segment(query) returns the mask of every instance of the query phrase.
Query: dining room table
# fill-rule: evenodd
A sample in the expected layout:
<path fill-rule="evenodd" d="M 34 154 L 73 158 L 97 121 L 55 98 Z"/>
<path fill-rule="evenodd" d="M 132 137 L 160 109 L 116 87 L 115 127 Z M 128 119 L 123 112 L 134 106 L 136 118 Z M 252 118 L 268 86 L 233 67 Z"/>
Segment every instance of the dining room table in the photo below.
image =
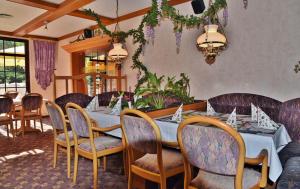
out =
<path fill-rule="evenodd" d="M 266 129 L 259 127 L 257 122 L 251 120 L 251 115 L 237 115 L 237 125 L 236 129 L 241 135 L 244 141 L 246 149 L 246 158 L 254 158 L 258 156 L 262 149 L 266 149 L 268 152 L 268 164 L 269 170 L 268 177 L 272 182 L 276 182 L 283 170 L 278 154 L 281 149 L 291 141 L 291 139 L 284 125 L 279 123 L 278 122 L 279 128 L 275 130 Z M 168 143 L 177 143 L 177 129 L 179 125 L 176 121 L 172 121 L 172 115 L 169 115 L 160 117 L 154 119 L 156 123 L 160 129 L 163 142 Z M 87 111 L 88 114 L 93 121 L 97 123 L 97 127 L 103 127 L 101 128 L 109 127 L 120 124 L 120 116 L 111 114 L 111 110 L 106 107 L 101 107 L 101 109 L 97 111 Z M 207 116 L 208 113 L 194 110 L 192 110 L 182 112 L 182 118 L 185 119 L 189 117 L 199 115 L 203 116 Z M 226 122 L 230 114 L 217 113 L 211 117 L 213 117 L 222 121 Z M 106 134 L 121 138 L 122 137 L 122 133 L 121 129 L 117 129 L 112 131 L 106 133 Z"/>

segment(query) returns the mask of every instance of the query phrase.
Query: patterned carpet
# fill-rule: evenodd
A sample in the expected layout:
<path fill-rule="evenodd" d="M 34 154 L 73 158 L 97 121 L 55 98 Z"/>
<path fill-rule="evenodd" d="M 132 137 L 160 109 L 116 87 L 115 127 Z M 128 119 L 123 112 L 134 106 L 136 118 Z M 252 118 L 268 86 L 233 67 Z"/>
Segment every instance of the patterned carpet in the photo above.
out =
<path fill-rule="evenodd" d="M 77 182 L 76 186 L 72 184 L 72 180 L 67 178 L 66 153 L 59 151 L 57 168 L 53 168 L 53 137 L 50 124 L 45 124 L 43 128 L 47 131 L 43 133 L 38 132 L 32 133 L 26 133 L 24 137 L 21 136 L 17 137 L 15 141 L 6 137 L 6 132 L 3 127 L 0 127 L 0 189 L 33 189 L 48 188 L 59 189 L 80 188 L 85 189 L 92 188 L 92 181 L 93 177 L 92 170 L 92 161 L 82 158 L 79 159 L 79 164 Z M 121 173 L 123 172 L 122 157 L 121 155 L 115 155 L 107 158 L 107 169 L 105 173 L 102 167 L 99 168 L 98 183 L 99 188 L 107 189 L 114 188 L 123 189 L 127 188 L 127 178 Z M 71 175 L 73 172 L 73 166 L 72 164 Z"/>

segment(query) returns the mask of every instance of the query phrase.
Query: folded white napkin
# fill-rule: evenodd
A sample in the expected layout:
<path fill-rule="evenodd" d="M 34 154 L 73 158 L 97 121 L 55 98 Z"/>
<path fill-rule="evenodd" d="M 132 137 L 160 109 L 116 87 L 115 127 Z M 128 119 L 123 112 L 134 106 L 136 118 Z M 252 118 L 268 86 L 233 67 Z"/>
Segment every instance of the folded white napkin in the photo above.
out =
<path fill-rule="evenodd" d="M 233 128 L 237 128 L 237 123 L 236 112 L 236 108 L 234 108 L 234 109 L 228 118 L 226 122 L 226 124 L 227 124 L 233 127 Z"/>
<path fill-rule="evenodd" d="M 207 115 L 212 116 L 216 114 L 215 110 L 213 108 L 209 102 L 208 100 L 207 102 Z"/>
<path fill-rule="evenodd" d="M 253 104 L 251 102 L 251 120 L 253 121 L 257 121 L 258 119 L 258 112 L 257 107 Z"/>
<path fill-rule="evenodd" d="M 95 96 L 92 100 L 88 105 L 86 108 L 88 111 L 99 111 L 101 109 L 99 105 L 98 98 L 98 96 Z"/>
<path fill-rule="evenodd" d="M 180 106 L 172 117 L 172 121 L 176 121 L 178 123 L 182 121 L 182 114 L 183 108 L 183 104 L 180 105 Z"/>
<path fill-rule="evenodd" d="M 122 104 L 122 96 L 119 96 L 118 99 L 117 103 L 115 104 L 111 111 L 111 114 L 116 115 L 120 115 L 120 114 L 122 110 L 122 106 L 121 108 Z"/>
<path fill-rule="evenodd" d="M 279 125 L 272 120 L 261 108 L 257 107 L 258 123 L 258 127 L 266 129 L 277 130 L 279 127 Z"/>

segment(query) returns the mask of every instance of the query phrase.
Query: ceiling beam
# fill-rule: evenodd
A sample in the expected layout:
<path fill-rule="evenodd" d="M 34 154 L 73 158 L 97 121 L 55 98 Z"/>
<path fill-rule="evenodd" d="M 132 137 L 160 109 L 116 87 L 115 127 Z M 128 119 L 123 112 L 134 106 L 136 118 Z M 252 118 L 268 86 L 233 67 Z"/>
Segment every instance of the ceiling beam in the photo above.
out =
<path fill-rule="evenodd" d="M 23 36 L 37 29 L 45 24 L 45 22 L 50 22 L 56 20 L 56 19 L 61 17 L 74 11 L 81 7 L 94 1 L 95 0 L 66 0 L 60 4 L 58 8 L 52 11 L 48 11 L 37 17 L 24 25 L 17 29 L 13 32 L 13 35 L 19 36 Z"/>
<path fill-rule="evenodd" d="M 38 0 L 6 0 L 8 1 L 24 5 L 29 6 L 46 10 L 50 11 L 54 11 L 55 9 L 59 8 L 59 4 L 57 4 L 49 2 Z M 72 12 L 67 15 L 91 20 L 95 20 L 95 18 L 86 14 L 84 11 L 78 10 L 76 10 Z M 103 16 L 99 16 L 99 17 L 103 23 L 107 23 L 112 21 L 114 19 L 107 17 Z"/>
<path fill-rule="evenodd" d="M 26 38 L 37 39 L 49 40 L 54 41 L 58 41 L 58 38 L 50 37 L 46 36 L 34 35 L 26 35 L 22 37 Z M 0 30 L 0 35 L 3 35 L 12 37 L 17 37 L 19 36 L 14 36 L 13 33 L 13 32 L 6 31 Z"/>
<path fill-rule="evenodd" d="M 136 17 L 141 16 L 148 13 L 150 11 L 151 7 L 146 7 L 148 8 L 141 9 L 137 11 L 131 12 L 131 13 L 120 16 L 118 20 L 119 20 L 119 22 L 123 21 Z M 84 29 L 83 29 L 76 31 L 62 36 L 57 39 L 60 40 L 67 39 L 67 38 L 82 34 Z M 174 6 L 177 5 L 191 1 L 192 0 L 169 0 L 168 3 L 170 6 Z M 113 24 L 117 22 L 117 19 L 115 19 L 113 21 L 106 23 L 104 23 L 102 24 L 109 25 Z M 90 29 L 94 29 L 98 28 L 98 25 L 94 25 L 90 27 Z"/>

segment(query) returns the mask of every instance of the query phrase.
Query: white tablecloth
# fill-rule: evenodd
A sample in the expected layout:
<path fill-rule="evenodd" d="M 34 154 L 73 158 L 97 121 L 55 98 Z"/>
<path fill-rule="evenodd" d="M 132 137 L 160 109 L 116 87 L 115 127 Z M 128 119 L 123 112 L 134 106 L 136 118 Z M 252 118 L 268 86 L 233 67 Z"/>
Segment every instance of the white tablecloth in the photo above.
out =
<path fill-rule="evenodd" d="M 286 145 L 291 141 L 290 137 L 287 132 L 284 126 L 281 126 L 276 132 L 276 133 L 272 135 L 268 134 L 255 134 L 241 133 L 241 135 L 244 140 L 246 148 L 246 157 L 252 158 L 258 156 L 262 149 L 266 149 L 268 151 L 269 159 L 269 178 L 274 182 L 276 181 L 282 172 L 283 168 L 279 159 L 278 152 Z M 120 124 L 120 117 L 116 115 L 112 115 L 108 114 L 106 110 L 95 112 L 88 112 L 88 114 L 91 118 L 97 122 L 100 127 L 109 127 L 113 125 Z M 177 130 L 178 124 L 169 122 L 155 120 L 157 124 L 160 128 L 163 142 L 164 141 L 172 142 L 177 141 Z M 118 137 L 122 137 L 121 129 L 119 129 L 106 133 Z"/>

